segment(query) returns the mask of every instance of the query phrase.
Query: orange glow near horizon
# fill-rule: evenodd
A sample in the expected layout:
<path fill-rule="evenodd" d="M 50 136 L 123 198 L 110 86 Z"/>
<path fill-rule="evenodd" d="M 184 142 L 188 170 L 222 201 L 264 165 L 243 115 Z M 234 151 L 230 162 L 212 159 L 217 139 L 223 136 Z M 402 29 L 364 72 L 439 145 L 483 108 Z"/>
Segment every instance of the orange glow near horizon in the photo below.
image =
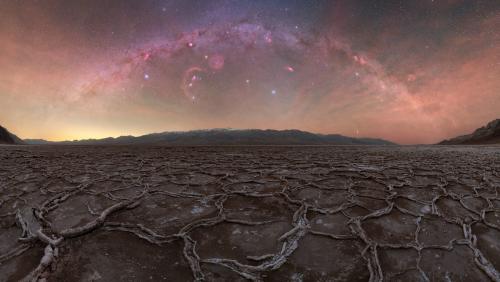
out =
<path fill-rule="evenodd" d="M 459 135 L 466 134 L 500 116 L 500 6 L 492 1 L 406 1 L 396 8 L 387 2 L 369 6 L 360 1 L 251 2 L 219 0 L 188 5 L 188 1 L 173 0 L 166 6 L 146 1 L 132 7 L 125 3 L 111 1 L 105 10 L 98 1 L 54 1 L 46 2 L 6 2 L 0 12 L 0 124 L 22 138 L 44 139 L 54 141 L 139 135 L 157 132 L 215 128 L 296 129 L 318 133 L 335 133 L 356 137 L 384 138 L 401 144 L 428 144 Z"/>

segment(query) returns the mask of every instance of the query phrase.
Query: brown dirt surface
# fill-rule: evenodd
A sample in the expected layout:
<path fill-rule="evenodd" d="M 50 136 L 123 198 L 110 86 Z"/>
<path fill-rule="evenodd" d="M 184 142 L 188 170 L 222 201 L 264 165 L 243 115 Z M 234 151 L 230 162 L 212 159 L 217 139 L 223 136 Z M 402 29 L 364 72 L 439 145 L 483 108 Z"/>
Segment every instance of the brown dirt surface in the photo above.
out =
<path fill-rule="evenodd" d="M 356 146 L 163 147 L 143 146 L 11 146 L 0 148 L 0 281 L 377 281 L 500 281 L 500 147 L 434 146 L 408 147 Z"/>

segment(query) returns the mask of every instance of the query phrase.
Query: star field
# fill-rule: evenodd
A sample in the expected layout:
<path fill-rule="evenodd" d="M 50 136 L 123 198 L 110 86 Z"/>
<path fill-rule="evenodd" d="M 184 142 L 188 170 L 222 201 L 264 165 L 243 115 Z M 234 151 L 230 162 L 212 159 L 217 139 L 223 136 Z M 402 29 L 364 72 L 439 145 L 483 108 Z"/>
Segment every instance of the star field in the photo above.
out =
<path fill-rule="evenodd" d="M 500 4 L 496 1 L 425 0 L 421 1 L 241 1 L 232 0 L 198 1 L 53 1 L 10 1 L 0 4 L 0 100 L 2 104 L 0 121 L 24 138 L 33 137 L 55 140 L 89 138 L 178 130 L 225 127 L 238 128 L 294 128 L 316 132 L 383 138 L 406 144 L 430 143 L 466 132 L 500 115 Z"/>

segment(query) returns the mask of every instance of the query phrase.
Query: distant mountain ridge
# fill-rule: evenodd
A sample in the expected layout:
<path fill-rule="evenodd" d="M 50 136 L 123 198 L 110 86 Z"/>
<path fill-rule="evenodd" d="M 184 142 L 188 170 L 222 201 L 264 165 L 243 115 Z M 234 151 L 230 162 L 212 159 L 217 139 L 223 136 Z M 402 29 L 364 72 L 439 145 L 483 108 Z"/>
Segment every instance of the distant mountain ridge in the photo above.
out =
<path fill-rule="evenodd" d="M 15 135 L 11 133 L 5 128 L 1 126 L 0 127 L 0 144 L 23 144 L 23 141 Z"/>
<path fill-rule="evenodd" d="M 316 134 L 304 131 L 296 130 L 273 130 L 247 129 L 243 130 L 227 129 L 209 129 L 207 130 L 199 130 L 180 132 L 169 132 L 148 134 L 136 137 L 132 136 L 122 136 L 115 138 L 94 139 L 54 142 L 37 139 L 29 139 L 23 140 L 28 144 L 34 144 L 38 145 L 45 144 L 78 145 L 194 145 L 296 145 L 397 145 L 394 143 L 386 140 L 373 138 L 357 138 L 344 136 L 337 134 Z"/>
<path fill-rule="evenodd" d="M 477 129 L 472 133 L 467 135 L 460 136 L 450 139 L 442 141 L 437 144 L 442 145 L 480 144 L 500 144 L 500 119 L 497 119 L 490 122 L 485 126 Z"/>

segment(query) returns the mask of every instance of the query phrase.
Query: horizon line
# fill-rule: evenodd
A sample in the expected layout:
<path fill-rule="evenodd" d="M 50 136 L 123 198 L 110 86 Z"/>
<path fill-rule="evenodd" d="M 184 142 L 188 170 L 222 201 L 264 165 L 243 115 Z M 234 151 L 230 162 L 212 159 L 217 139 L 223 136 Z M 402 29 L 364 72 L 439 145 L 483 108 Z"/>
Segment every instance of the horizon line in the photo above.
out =
<path fill-rule="evenodd" d="M 187 130 L 177 130 L 167 131 L 153 132 L 142 134 L 137 135 L 129 134 L 112 135 L 104 137 L 90 137 L 78 139 L 62 139 L 58 140 L 50 139 L 52 140 L 41 138 L 19 138 L 22 140 L 38 140 L 50 142 L 66 142 L 85 141 L 92 140 L 113 139 L 117 139 L 121 137 L 130 137 L 137 138 L 149 135 L 159 134 L 178 133 L 184 133 L 200 131 L 230 130 L 235 131 L 255 130 L 262 131 L 297 131 L 304 132 L 316 135 L 321 135 L 325 136 L 330 135 L 337 135 L 350 138 L 361 139 L 375 139 L 387 141 L 399 145 L 403 145 L 388 139 L 380 137 L 362 136 L 356 136 L 346 135 L 339 133 L 322 133 L 294 128 L 281 129 L 265 128 L 243 128 L 221 127 L 215 127 L 213 128 L 203 128 Z M 434 143 L 430 143 L 428 144 L 405 144 L 408 145 L 430 145 Z"/>

